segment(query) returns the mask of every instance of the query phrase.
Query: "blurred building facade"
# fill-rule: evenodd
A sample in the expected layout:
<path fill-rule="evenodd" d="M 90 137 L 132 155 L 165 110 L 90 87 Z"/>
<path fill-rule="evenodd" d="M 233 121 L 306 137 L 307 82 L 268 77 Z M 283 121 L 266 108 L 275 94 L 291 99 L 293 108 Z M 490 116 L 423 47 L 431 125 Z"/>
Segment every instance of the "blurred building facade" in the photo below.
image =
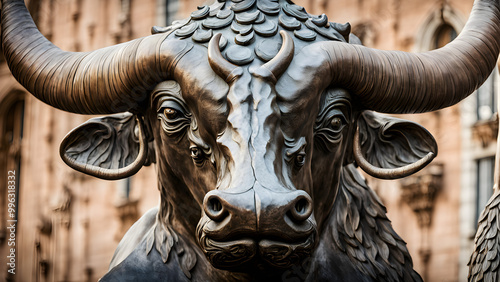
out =
<path fill-rule="evenodd" d="M 66 133 L 91 117 L 66 113 L 52 108 L 33 98 L 12 78 L 3 58 L 0 59 L 0 262 L 9 255 L 8 203 L 8 171 L 15 171 L 16 200 L 16 275 L 9 274 L 5 263 L 0 264 L 0 277 L 13 281 L 95 281 L 105 273 L 118 242 L 129 227 L 144 213 L 158 203 L 155 167 L 145 167 L 136 176 L 120 181 L 103 181 L 76 172 L 67 167 L 59 157 L 59 144 Z M 426 281 L 465 281 L 467 276 L 467 263 L 472 247 L 478 215 L 492 193 L 493 169 L 498 123 L 495 116 L 498 75 L 495 71 L 483 87 L 460 104 L 443 110 L 425 114 L 400 116 L 420 123 L 434 135 L 439 145 L 439 154 L 430 166 L 415 176 L 396 181 L 384 181 L 368 178 L 369 183 L 377 192 L 388 209 L 388 215 L 399 235 L 407 242 L 417 270 Z M 465 23 L 472 6 L 472 0 L 349 0 L 301 0 L 296 2 L 312 14 L 325 13 L 331 22 L 351 22 L 353 33 L 359 36 L 365 45 L 373 48 L 420 52 L 439 48 L 457 36 Z M 34 19 L 42 33 L 64 51 L 88 51 L 148 35 L 153 25 L 165 26 L 174 20 L 186 17 L 205 1 L 169 0 L 30 0 L 28 5 Z"/>

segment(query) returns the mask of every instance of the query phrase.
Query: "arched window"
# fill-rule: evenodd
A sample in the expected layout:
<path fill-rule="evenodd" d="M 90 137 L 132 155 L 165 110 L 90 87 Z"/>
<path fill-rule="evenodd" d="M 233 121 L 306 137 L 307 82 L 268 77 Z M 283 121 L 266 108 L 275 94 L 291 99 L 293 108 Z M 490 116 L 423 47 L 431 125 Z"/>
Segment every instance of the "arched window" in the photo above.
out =
<path fill-rule="evenodd" d="M 443 47 L 445 45 L 457 37 L 458 33 L 463 27 L 466 21 L 466 18 L 464 18 L 455 11 L 451 6 L 444 4 L 445 5 L 436 7 L 434 10 L 427 18 L 419 29 L 416 36 L 414 51 L 419 52 L 423 52 Z"/>
<path fill-rule="evenodd" d="M 477 90 L 476 97 L 476 115 L 477 121 L 486 121 L 491 119 L 497 111 L 496 85 L 497 81 L 498 71 L 496 67 L 495 68 L 483 85 Z M 452 25 L 446 22 L 442 22 L 435 30 L 432 40 L 432 45 L 430 49 L 437 49 L 443 47 L 457 37 L 458 33 Z"/>
<path fill-rule="evenodd" d="M 440 48 L 443 47 L 447 44 L 452 41 L 457 37 L 457 32 L 450 24 L 444 23 L 436 30 L 434 41 L 434 49 Z"/>

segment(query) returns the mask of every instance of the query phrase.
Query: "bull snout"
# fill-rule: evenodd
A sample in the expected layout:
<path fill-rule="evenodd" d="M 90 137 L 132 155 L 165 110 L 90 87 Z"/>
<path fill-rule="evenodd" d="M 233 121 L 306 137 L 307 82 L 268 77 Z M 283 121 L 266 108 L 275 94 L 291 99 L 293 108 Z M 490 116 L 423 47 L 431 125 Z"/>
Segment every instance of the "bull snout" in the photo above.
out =
<path fill-rule="evenodd" d="M 309 254 L 314 246 L 316 231 L 316 225 L 313 214 L 313 202 L 311 198 L 306 192 L 301 190 L 278 192 L 262 188 L 255 188 L 241 193 L 231 193 L 231 191 L 215 190 L 206 194 L 203 203 L 204 214 L 198 226 L 198 237 L 205 253 L 214 266 L 221 268 L 228 268 L 248 262 L 255 256 L 260 256 L 273 266 L 286 267 L 296 262 Z"/>
<path fill-rule="evenodd" d="M 252 221 L 257 224 L 256 230 L 262 229 L 263 225 L 268 227 L 269 221 L 276 225 L 276 218 L 283 218 L 282 224 L 285 224 L 295 226 L 302 223 L 311 217 L 313 209 L 312 198 L 305 192 L 300 190 L 286 193 L 274 193 L 270 192 L 260 195 L 252 191 L 242 194 L 234 194 L 216 190 L 207 193 L 203 202 L 203 208 L 207 216 L 212 220 L 216 222 L 222 222 L 227 218 L 233 218 L 234 221 L 244 221 L 237 224 L 247 224 Z M 278 226 L 280 231 L 285 226 Z"/>

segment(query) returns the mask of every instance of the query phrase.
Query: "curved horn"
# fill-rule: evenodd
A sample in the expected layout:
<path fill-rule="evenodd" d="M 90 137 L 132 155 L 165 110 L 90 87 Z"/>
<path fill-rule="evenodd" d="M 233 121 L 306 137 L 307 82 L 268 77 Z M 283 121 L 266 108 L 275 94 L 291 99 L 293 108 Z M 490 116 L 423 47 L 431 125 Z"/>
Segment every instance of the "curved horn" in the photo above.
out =
<path fill-rule="evenodd" d="M 469 95 L 485 81 L 494 67 L 500 50 L 500 2 L 491 0 L 476 0 L 468 22 L 459 37 L 449 44 L 438 50 L 415 54 L 395 51 L 383 51 L 337 42 L 327 42 L 317 43 L 320 48 L 313 51 L 323 52 L 324 63 L 326 72 L 320 75 L 329 75 L 332 79 L 329 84 L 345 87 L 358 97 L 366 108 L 387 113 L 411 113 L 432 111 L 456 104 Z"/>
<path fill-rule="evenodd" d="M 208 48 L 208 57 L 209 63 L 213 71 L 227 82 L 229 83 L 231 81 L 241 72 L 239 67 L 231 63 L 224 58 L 220 50 L 219 43 L 222 34 L 218 33 L 209 41 Z"/>
<path fill-rule="evenodd" d="M 180 52 L 187 52 L 176 46 L 174 51 L 170 50 L 163 43 L 168 34 L 150 36 L 125 43 L 87 53 L 73 52 L 65 52 L 56 47 L 39 32 L 22 0 L 2 0 L 2 11 L 1 18 L 3 50 L 8 64 L 17 80 L 30 92 L 39 99 L 57 108 L 70 112 L 86 114 L 105 114 L 123 112 L 128 110 L 137 111 L 141 103 L 146 100 L 148 94 L 158 82 L 165 80 L 170 74 L 169 61 L 174 59 Z"/>
<path fill-rule="evenodd" d="M 268 69 L 272 73 L 274 82 L 276 82 L 282 74 L 283 74 L 290 64 L 293 58 L 294 54 L 294 44 L 293 40 L 289 34 L 284 30 L 279 31 L 283 39 L 283 44 L 278 53 L 274 58 L 261 67 Z"/>

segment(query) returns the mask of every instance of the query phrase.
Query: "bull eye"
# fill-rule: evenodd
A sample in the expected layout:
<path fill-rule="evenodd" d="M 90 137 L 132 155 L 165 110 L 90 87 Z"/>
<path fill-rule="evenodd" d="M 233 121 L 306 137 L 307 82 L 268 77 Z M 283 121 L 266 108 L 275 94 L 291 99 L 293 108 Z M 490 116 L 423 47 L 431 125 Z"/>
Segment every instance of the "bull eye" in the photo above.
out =
<path fill-rule="evenodd" d="M 192 115 L 189 111 L 185 103 L 180 100 L 173 97 L 168 96 L 163 98 L 158 103 L 157 113 L 157 117 L 161 122 L 162 127 L 166 134 L 170 137 L 178 138 L 178 140 L 184 136 L 185 136 L 186 130 L 190 125 L 192 120 Z"/>
<path fill-rule="evenodd" d="M 202 150 L 198 147 L 194 146 L 190 148 L 191 156 L 194 161 L 197 165 L 201 165 L 203 163 L 204 159 L 204 154 Z"/>
<path fill-rule="evenodd" d="M 314 134 L 315 146 L 326 152 L 333 152 L 340 148 L 340 143 L 343 139 L 344 131 L 352 125 L 352 109 L 350 101 L 347 97 L 340 97 L 337 92 L 327 92 L 321 105 L 320 111 L 316 119 L 314 130 Z"/>
<path fill-rule="evenodd" d="M 298 168 L 302 167 L 305 163 L 305 156 L 306 156 L 305 152 L 301 152 L 297 154 L 295 160 L 295 164 Z"/>
<path fill-rule="evenodd" d="M 178 118 L 179 117 L 179 113 L 176 109 L 170 108 L 165 108 L 163 112 L 166 118 L 172 120 L 174 120 Z"/>
<path fill-rule="evenodd" d="M 337 132 L 341 130 L 343 126 L 342 119 L 338 117 L 334 117 L 330 122 L 330 125 L 331 129 Z"/>

